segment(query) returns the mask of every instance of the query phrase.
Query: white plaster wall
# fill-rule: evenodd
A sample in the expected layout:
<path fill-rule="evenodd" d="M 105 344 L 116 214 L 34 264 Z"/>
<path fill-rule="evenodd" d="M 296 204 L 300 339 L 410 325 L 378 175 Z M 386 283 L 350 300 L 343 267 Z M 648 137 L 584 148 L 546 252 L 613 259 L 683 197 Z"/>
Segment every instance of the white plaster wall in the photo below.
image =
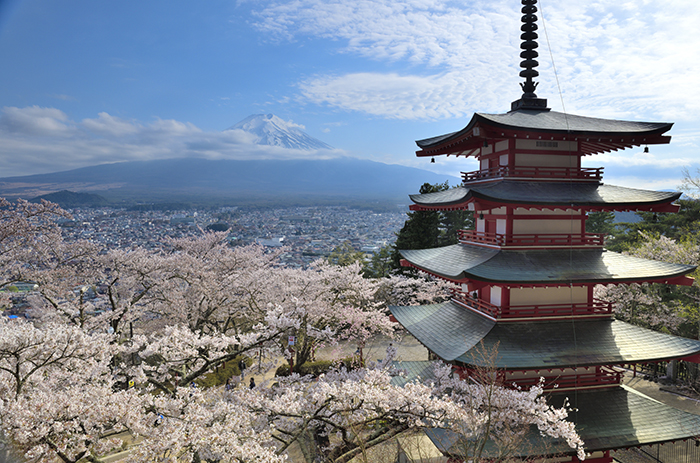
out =
<path fill-rule="evenodd" d="M 502 166 L 507 166 L 508 164 L 508 155 L 506 154 L 499 156 L 499 165 Z"/>
<path fill-rule="evenodd" d="M 513 234 L 573 234 L 580 233 L 581 227 L 581 220 L 513 220 Z"/>
<path fill-rule="evenodd" d="M 500 307 L 501 305 L 501 288 L 496 286 L 494 286 L 490 288 L 490 303 L 495 306 Z"/>
<path fill-rule="evenodd" d="M 535 209 L 517 208 L 513 211 L 515 215 L 553 215 L 564 216 L 568 217 L 572 214 L 580 214 L 580 210 L 574 210 L 570 209 L 562 210 L 558 209 L 554 210 L 548 209 Z"/>
<path fill-rule="evenodd" d="M 515 158 L 515 165 L 518 166 L 553 167 L 578 167 L 578 161 L 577 156 L 573 155 L 571 156 L 558 154 L 554 155 L 548 155 L 544 154 L 542 155 L 534 154 L 516 153 Z"/>
<path fill-rule="evenodd" d="M 553 304 L 586 303 L 588 296 L 587 288 L 578 286 L 572 287 L 565 287 L 531 288 L 512 288 L 510 291 L 510 302 L 511 306 L 522 305 L 549 304 Z"/>
<path fill-rule="evenodd" d="M 508 140 L 504 140 L 496 143 L 496 152 L 508 149 Z"/>
<path fill-rule="evenodd" d="M 496 223 L 497 227 L 497 229 L 496 233 L 498 234 L 502 234 L 502 235 L 506 233 L 506 220 L 504 219 L 497 219 Z"/>
<path fill-rule="evenodd" d="M 516 142 L 516 149 L 538 150 L 543 152 L 550 151 L 565 151 L 574 152 L 578 151 L 578 141 L 564 141 L 560 140 L 553 143 L 547 140 L 519 139 Z M 538 147 L 538 142 L 544 142 L 544 144 L 542 143 Z M 557 146 L 546 146 L 554 144 Z"/>

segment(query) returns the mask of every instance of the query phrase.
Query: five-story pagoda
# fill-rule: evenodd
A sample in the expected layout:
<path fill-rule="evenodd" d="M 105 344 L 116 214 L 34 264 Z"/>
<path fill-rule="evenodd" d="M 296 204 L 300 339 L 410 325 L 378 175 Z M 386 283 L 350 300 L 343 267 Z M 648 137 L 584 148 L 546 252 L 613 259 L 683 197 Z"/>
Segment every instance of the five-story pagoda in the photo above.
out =
<path fill-rule="evenodd" d="M 699 341 L 666 335 L 616 320 L 610 303 L 594 298 L 594 286 L 651 282 L 689 286 L 693 280 L 687 276 L 695 267 L 641 259 L 604 250 L 604 236 L 585 232 L 587 213 L 595 211 L 634 211 L 677 212 L 680 193 L 647 191 L 603 184 L 601 168 L 582 168 L 581 161 L 584 156 L 639 146 L 669 143 L 671 124 L 598 119 L 551 111 L 546 100 L 536 96 L 537 59 L 537 0 L 522 0 L 522 95 L 505 114 L 475 114 L 465 128 L 457 132 L 418 141 L 418 157 L 449 156 L 474 156 L 479 160 L 480 170 L 463 174 L 463 186 L 444 191 L 411 196 L 413 211 L 473 210 L 476 228 L 459 232 L 459 244 L 435 249 L 401 251 L 403 264 L 459 285 L 449 302 L 424 306 L 391 307 L 393 316 L 430 351 L 465 377 L 475 367 L 496 367 L 504 385 L 531 386 L 544 377 L 551 403 L 561 406 L 566 396 L 577 411 L 570 416 L 593 458 L 586 461 L 612 463 L 610 450 L 691 438 L 700 434 L 700 417 L 665 406 L 622 385 L 622 371 L 616 366 L 681 359 L 696 360 L 700 354 Z M 435 430 L 430 437 L 445 454 L 460 458 L 449 430 Z M 497 349 L 496 365 L 479 365 L 478 349 Z"/>

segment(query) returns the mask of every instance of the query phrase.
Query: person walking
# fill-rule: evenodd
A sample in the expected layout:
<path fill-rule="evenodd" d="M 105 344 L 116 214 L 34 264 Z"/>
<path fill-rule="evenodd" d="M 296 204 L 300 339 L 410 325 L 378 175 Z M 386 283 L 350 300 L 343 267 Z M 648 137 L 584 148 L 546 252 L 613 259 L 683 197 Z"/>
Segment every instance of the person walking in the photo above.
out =
<path fill-rule="evenodd" d="M 252 376 L 250 379 L 249 387 L 250 389 L 254 389 L 256 386 L 255 380 Z"/>

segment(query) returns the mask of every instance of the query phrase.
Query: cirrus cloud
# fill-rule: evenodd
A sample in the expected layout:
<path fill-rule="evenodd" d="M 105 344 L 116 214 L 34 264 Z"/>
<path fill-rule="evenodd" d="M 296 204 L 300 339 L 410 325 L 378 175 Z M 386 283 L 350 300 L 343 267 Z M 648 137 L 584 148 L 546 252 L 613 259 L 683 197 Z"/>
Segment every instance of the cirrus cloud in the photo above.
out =
<path fill-rule="evenodd" d="M 371 72 L 341 72 L 315 76 L 300 83 L 301 95 L 312 102 L 388 118 L 411 119 L 439 119 L 470 114 L 476 110 L 501 112 L 521 95 L 517 86 L 519 55 L 519 11 L 511 0 L 464 3 L 445 0 L 360 0 L 354 2 L 339 0 L 268 1 L 257 12 L 256 27 L 273 39 L 294 41 L 309 37 L 334 41 L 337 52 L 359 56 L 392 68 L 391 63 L 405 63 L 406 72 L 376 70 L 377 64 Z M 561 110 L 559 87 L 567 110 L 602 117 L 695 119 L 700 107 L 700 90 L 694 81 L 700 70 L 700 35 L 696 32 L 700 14 L 700 3 L 695 0 L 668 0 L 664 2 L 603 0 L 573 3 L 568 0 L 551 0 L 540 6 L 540 40 L 540 96 L 548 97 L 553 108 Z M 558 73 L 557 81 L 550 56 L 550 47 Z"/>

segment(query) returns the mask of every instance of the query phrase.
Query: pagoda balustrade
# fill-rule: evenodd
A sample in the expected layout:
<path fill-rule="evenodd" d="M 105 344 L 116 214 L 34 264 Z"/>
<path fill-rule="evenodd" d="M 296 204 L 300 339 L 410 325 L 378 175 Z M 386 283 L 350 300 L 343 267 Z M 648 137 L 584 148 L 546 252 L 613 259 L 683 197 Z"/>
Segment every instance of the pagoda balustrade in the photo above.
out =
<path fill-rule="evenodd" d="M 542 385 L 544 390 L 578 388 L 612 386 L 620 384 L 622 379 L 623 373 L 610 367 L 602 366 L 597 366 L 585 372 L 579 372 L 568 374 L 559 374 L 547 373 L 537 377 L 521 378 L 510 378 L 506 377 L 506 385 L 513 385 L 525 390 L 529 389 L 540 384 L 540 376 L 544 380 Z"/>
<path fill-rule="evenodd" d="M 612 303 L 596 299 L 589 303 L 553 304 L 543 304 L 511 305 L 507 307 L 500 307 L 470 295 L 456 288 L 450 288 L 451 296 L 452 300 L 473 309 L 497 319 L 547 318 L 554 317 L 587 316 L 605 316 L 613 314 L 613 308 Z"/>
<path fill-rule="evenodd" d="M 548 167 L 538 166 L 496 166 L 471 172 L 462 172 L 462 178 L 464 183 L 488 179 L 512 177 L 515 178 L 531 178 L 541 180 L 601 180 L 603 175 L 603 167 L 597 168 Z"/>
<path fill-rule="evenodd" d="M 471 378 L 480 381 L 496 381 L 496 383 L 505 387 L 518 388 L 524 390 L 528 390 L 541 384 L 544 390 L 595 387 L 614 386 L 620 384 L 624 373 L 608 366 L 598 366 L 582 371 L 572 371 L 556 373 L 552 371 L 543 372 L 538 370 L 534 376 L 520 377 L 504 370 L 490 371 L 486 370 L 478 370 L 462 366 L 453 366 L 453 370 L 463 379 Z"/>
<path fill-rule="evenodd" d="M 482 232 L 474 230 L 458 230 L 458 238 L 461 243 L 469 243 L 503 247 L 516 246 L 542 246 L 546 247 L 555 246 L 580 246 L 603 247 L 606 235 L 602 233 L 557 234 L 519 234 L 507 235 L 503 234 Z"/>

